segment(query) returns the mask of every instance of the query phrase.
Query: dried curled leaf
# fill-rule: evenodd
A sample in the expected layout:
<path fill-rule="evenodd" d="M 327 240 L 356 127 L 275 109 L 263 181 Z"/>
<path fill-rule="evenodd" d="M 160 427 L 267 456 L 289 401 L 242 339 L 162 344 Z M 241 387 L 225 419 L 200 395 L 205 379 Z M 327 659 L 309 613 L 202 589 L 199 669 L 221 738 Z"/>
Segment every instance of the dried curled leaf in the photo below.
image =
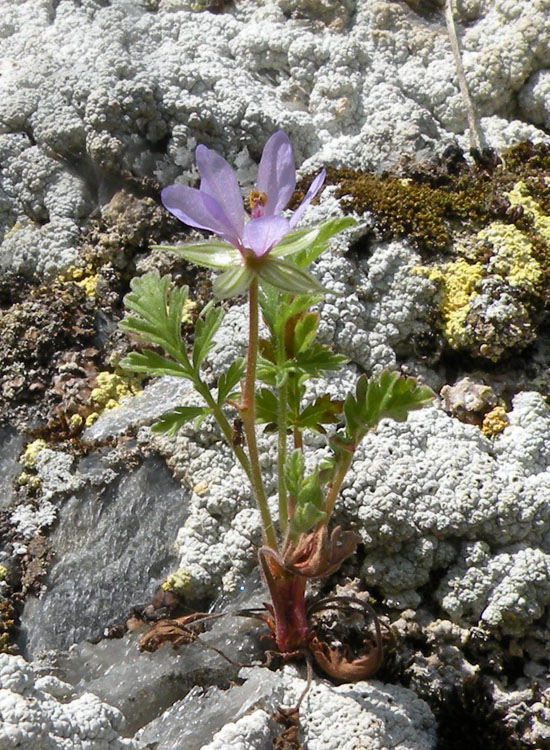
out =
<path fill-rule="evenodd" d="M 327 527 L 323 526 L 319 530 L 306 534 L 301 534 L 296 542 L 290 542 L 284 552 L 283 559 L 284 565 L 293 572 L 309 578 L 316 578 L 329 576 L 338 570 L 344 560 L 354 552 L 361 539 L 358 535 L 350 531 L 343 531 L 340 526 L 335 527 L 329 537 Z"/>
<path fill-rule="evenodd" d="M 161 620 L 153 624 L 148 632 L 143 635 L 139 641 L 139 650 L 144 651 L 153 652 L 157 650 L 161 647 L 170 643 L 176 648 L 182 645 L 186 645 L 194 641 L 201 629 L 199 625 L 193 627 L 193 623 L 198 620 L 202 620 L 206 615 L 203 613 L 195 613 L 178 618 Z"/>
<path fill-rule="evenodd" d="M 354 682 L 366 679 L 373 675 L 381 665 L 382 659 L 382 650 L 381 646 L 375 646 L 367 653 L 359 657 L 352 658 L 349 648 L 333 648 L 314 634 L 309 644 L 310 650 L 317 663 L 324 672 L 335 679 L 347 682 Z"/>

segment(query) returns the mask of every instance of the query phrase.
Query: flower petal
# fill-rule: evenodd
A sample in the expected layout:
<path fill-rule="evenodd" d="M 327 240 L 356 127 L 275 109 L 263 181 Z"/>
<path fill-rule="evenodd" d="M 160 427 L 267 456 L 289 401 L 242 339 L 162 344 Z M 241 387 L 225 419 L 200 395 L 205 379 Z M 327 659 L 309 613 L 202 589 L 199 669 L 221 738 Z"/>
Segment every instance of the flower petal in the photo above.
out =
<path fill-rule="evenodd" d="M 244 211 L 242 195 L 233 169 L 221 155 L 201 144 L 196 149 L 195 156 L 201 179 L 200 190 L 215 199 L 222 209 L 235 234 L 240 237 L 244 227 Z"/>
<path fill-rule="evenodd" d="M 225 239 L 236 247 L 241 247 L 240 235 L 235 232 L 224 211 L 217 201 L 207 193 L 184 185 L 174 185 L 162 189 L 161 198 L 164 206 L 182 222 L 194 227 L 211 231 Z"/>
<path fill-rule="evenodd" d="M 294 191 L 296 183 L 296 176 L 291 144 L 287 136 L 283 131 L 279 131 L 270 137 L 264 148 L 258 170 L 257 189 L 267 195 L 267 201 L 264 211 L 265 217 L 280 213 L 287 205 Z"/>
<path fill-rule="evenodd" d="M 324 168 L 314 179 L 304 198 L 292 217 L 290 219 L 290 225 L 292 229 L 298 222 L 308 206 L 315 197 L 323 185 L 326 175 L 326 171 Z"/>
<path fill-rule="evenodd" d="M 245 226 L 243 234 L 243 244 L 245 248 L 253 251 L 256 257 L 261 257 L 271 250 L 289 231 L 289 221 L 283 217 L 277 216 L 266 216 L 259 218 L 250 220 Z"/>

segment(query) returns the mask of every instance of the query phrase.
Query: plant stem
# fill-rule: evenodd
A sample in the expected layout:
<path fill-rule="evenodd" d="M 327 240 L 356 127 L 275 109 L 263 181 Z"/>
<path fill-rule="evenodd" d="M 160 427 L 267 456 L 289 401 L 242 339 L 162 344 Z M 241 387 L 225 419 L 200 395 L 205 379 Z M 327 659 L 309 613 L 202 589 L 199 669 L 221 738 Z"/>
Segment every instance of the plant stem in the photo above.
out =
<path fill-rule="evenodd" d="M 259 314 L 258 295 L 258 280 L 254 277 L 249 288 L 249 337 L 246 376 L 240 411 L 247 442 L 250 465 L 250 479 L 254 495 L 261 514 L 265 543 L 274 550 L 278 549 L 277 541 L 264 487 L 260 468 L 255 425 L 255 393 L 256 371 L 258 352 Z"/>
<path fill-rule="evenodd" d="M 251 480 L 251 471 L 250 462 L 245 452 L 241 446 L 236 444 L 233 438 L 233 432 L 232 428 L 224 414 L 222 409 L 212 395 L 207 385 L 201 380 L 196 389 L 203 397 L 212 410 L 213 415 L 217 421 L 227 442 L 250 480 Z"/>
<path fill-rule="evenodd" d="M 354 454 L 354 450 L 351 450 L 342 462 L 330 484 L 324 503 L 323 510 L 326 514 L 325 519 L 318 524 L 317 529 L 319 529 L 328 524 L 334 508 L 335 503 L 337 498 L 343 481 L 349 469 L 353 459 Z"/>
<path fill-rule="evenodd" d="M 286 380 L 279 389 L 279 394 L 277 414 L 278 430 L 278 485 L 279 507 L 279 520 L 281 532 L 284 537 L 288 528 L 289 513 L 285 475 L 285 468 L 287 451 L 288 407 L 288 384 Z M 277 364 L 280 368 L 283 366 L 286 358 L 285 351 L 285 338 L 283 329 L 277 340 L 277 352 L 276 350 Z"/>
<path fill-rule="evenodd" d="M 470 96 L 469 89 L 467 84 L 454 20 L 452 0 L 446 0 L 444 11 L 446 26 L 457 70 L 458 83 L 466 111 L 468 123 L 470 147 L 480 151 L 482 146 L 482 140 L 477 125 L 473 103 Z"/>

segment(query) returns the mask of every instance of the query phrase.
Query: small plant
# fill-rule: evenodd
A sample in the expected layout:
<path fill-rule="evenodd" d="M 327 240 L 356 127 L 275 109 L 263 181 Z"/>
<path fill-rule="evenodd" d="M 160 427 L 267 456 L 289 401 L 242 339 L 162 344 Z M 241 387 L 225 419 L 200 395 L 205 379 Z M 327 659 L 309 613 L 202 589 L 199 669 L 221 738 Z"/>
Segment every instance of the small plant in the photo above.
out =
<path fill-rule="evenodd" d="M 319 609 L 319 603 L 308 606 L 306 595 L 308 580 L 332 575 L 355 550 L 360 538 L 352 531 L 328 527 L 339 491 L 360 441 L 385 417 L 405 422 L 409 412 L 425 406 L 433 397 L 431 390 L 396 372 L 384 372 L 373 378 L 360 377 L 354 392 L 341 402 L 324 395 L 313 400 L 307 398 L 307 381 L 343 367 L 346 359 L 315 341 L 320 317 L 310 309 L 328 292 L 306 269 L 328 248 L 331 237 L 354 224 L 351 218 L 331 219 L 314 228 L 295 229 L 299 220 L 324 183 L 324 169 L 313 181 L 301 204 L 289 219 L 281 215 L 295 190 L 295 169 L 290 142 L 284 132 L 277 132 L 267 141 L 259 166 L 257 188 L 248 195 L 250 218 L 246 217 L 238 183 L 231 167 L 221 156 L 202 145 L 195 151 L 201 178 L 200 190 L 178 184 L 162 190 L 163 205 L 185 224 L 213 232 L 220 240 L 164 248 L 193 263 L 223 271 L 214 281 L 214 295 L 220 299 L 248 293 L 249 331 L 247 360 L 239 358 L 218 378 L 215 389 L 200 372 L 225 313 L 210 302 L 197 320 L 192 354 L 186 354 L 180 327 L 188 289 L 173 287 L 170 277 L 151 273 L 133 280 L 125 302 L 128 313 L 121 327 L 153 348 L 129 354 L 121 364 L 131 371 L 155 376 L 170 375 L 190 379 L 200 399 L 197 405 L 177 408 L 161 417 L 152 431 L 171 435 L 192 419 L 197 427 L 205 418 L 213 416 L 249 479 L 262 522 L 263 544 L 258 554 L 261 571 L 272 601 L 260 616 L 270 627 L 278 650 L 285 656 L 308 649 L 326 672 L 340 679 L 359 679 L 373 673 L 381 658 L 380 630 L 377 623 L 377 644 L 365 656 L 354 659 L 324 643 L 311 627 L 308 616 Z M 260 466 L 256 433 L 258 422 L 278 437 L 278 524 L 269 507 Z M 324 435 L 331 454 L 311 471 L 307 469 L 303 435 L 308 432 Z M 269 335 L 264 339 L 259 337 L 260 309 Z M 232 424 L 235 417 L 242 426 L 243 438 L 237 440 Z"/>

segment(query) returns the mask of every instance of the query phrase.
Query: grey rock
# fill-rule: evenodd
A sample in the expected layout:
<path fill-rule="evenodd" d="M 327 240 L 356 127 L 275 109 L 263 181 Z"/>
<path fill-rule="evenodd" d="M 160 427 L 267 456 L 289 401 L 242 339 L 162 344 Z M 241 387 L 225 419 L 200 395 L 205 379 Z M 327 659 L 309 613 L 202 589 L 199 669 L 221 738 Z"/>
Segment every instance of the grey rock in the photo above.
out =
<path fill-rule="evenodd" d="M 127 614 L 131 606 L 145 603 L 166 575 L 177 566 L 173 546 L 177 530 L 187 515 L 186 493 L 174 482 L 159 459 L 149 458 L 135 471 L 102 485 L 90 483 L 64 501 L 57 526 L 50 538 L 56 556 L 45 583 L 45 590 L 39 598 L 31 597 L 27 599 L 22 619 L 28 653 L 35 654 L 42 649 L 65 648 L 83 639 L 101 635 L 104 628 Z M 97 467 L 97 459 L 86 459 L 81 466 L 81 478 Z"/>
<path fill-rule="evenodd" d="M 23 442 L 21 437 L 11 428 L 8 427 L 0 429 L 0 510 L 4 510 L 11 504 L 13 497 L 12 483 L 21 470 L 17 460 L 22 448 Z"/>

